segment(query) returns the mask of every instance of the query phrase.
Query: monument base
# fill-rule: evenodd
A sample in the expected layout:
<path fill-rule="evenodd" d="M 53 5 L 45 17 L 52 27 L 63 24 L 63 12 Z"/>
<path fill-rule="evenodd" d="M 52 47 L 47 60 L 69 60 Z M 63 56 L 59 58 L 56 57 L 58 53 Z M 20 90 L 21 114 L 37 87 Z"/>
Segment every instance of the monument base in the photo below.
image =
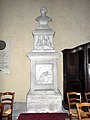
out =
<path fill-rule="evenodd" d="M 62 98 L 61 93 L 57 90 L 58 91 L 43 90 L 37 90 L 33 92 L 31 91 L 29 91 L 27 95 L 27 112 L 32 113 L 47 113 L 48 112 L 49 113 L 62 112 Z"/>

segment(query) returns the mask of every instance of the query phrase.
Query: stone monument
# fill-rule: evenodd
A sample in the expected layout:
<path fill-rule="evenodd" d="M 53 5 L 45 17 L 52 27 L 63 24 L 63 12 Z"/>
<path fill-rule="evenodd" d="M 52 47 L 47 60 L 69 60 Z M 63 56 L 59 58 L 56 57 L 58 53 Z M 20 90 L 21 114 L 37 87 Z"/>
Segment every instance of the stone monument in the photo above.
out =
<path fill-rule="evenodd" d="M 40 16 L 36 18 L 36 20 L 39 24 L 37 28 L 31 33 L 33 33 L 34 43 L 34 47 L 32 51 L 27 55 L 31 62 L 31 88 L 27 94 L 27 111 L 31 113 L 51 112 L 62 112 L 62 97 L 60 92 L 58 89 L 58 84 L 57 67 L 57 61 L 59 57 L 58 51 L 57 53 L 53 47 L 53 40 L 55 32 L 50 28 L 48 24 L 48 23 L 53 20 L 45 14 L 47 14 L 47 9 L 44 5 L 40 10 L 41 14 Z"/>

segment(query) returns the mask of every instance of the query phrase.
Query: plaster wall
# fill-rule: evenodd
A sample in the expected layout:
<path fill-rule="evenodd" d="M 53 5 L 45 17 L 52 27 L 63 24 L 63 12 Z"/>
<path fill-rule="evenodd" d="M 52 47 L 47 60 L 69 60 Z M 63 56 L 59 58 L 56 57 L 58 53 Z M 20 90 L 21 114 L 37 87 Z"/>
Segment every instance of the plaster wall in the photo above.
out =
<path fill-rule="evenodd" d="M 90 0 L 0 0 L 0 40 L 10 40 L 11 44 L 10 51 L 10 73 L 6 75 L 0 75 L 0 91 L 15 91 L 16 93 L 15 97 L 15 101 L 19 101 L 23 102 L 26 101 L 26 95 L 28 91 L 30 88 L 30 62 L 26 55 L 33 49 L 33 42 L 32 29 L 33 31 L 36 27 L 37 29 L 38 24 L 35 20 L 36 17 L 40 15 L 40 10 L 41 6 L 46 6 L 48 10 L 48 11 L 47 15 L 51 17 L 53 21 L 48 25 L 53 29 L 54 29 L 56 33 L 54 39 L 54 47 L 60 54 L 60 58 L 58 61 L 58 76 L 59 82 L 58 86 L 62 94 L 63 92 L 63 56 L 61 52 L 63 49 L 67 48 L 71 48 L 76 46 L 90 41 Z"/>

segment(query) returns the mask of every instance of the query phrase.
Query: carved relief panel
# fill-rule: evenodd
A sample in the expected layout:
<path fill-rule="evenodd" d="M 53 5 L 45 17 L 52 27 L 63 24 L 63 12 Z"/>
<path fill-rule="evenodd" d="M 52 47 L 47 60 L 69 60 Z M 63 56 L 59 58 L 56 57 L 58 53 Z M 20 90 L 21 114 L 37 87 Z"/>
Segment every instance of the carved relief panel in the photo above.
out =
<path fill-rule="evenodd" d="M 47 49 L 53 49 L 52 38 L 52 36 L 47 36 L 41 35 L 43 36 L 36 36 L 35 39 L 35 45 L 34 45 L 36 50 Z"/>
<path fill-rule="evenodd" d="M 36 84 L 52 84 L 53 83 L 52 79 L 53 81 L 52 76 L 52 64 L 37 64 L 36 67 Z"/>

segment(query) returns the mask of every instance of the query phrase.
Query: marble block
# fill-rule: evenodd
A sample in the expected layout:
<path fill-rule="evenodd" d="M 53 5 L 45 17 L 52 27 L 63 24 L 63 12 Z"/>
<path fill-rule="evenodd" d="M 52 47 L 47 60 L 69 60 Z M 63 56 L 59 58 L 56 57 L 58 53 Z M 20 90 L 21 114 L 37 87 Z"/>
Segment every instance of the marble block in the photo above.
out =
<path fill-rule="evenodd" d="M 39 91 L 34 91 L 34 93 L 30 91 L 27 95 L 27 112 L 32 113 L 43 113 L 41 112 L 46 113 L 48 112 L 51 113 L 54 112 L 52 113 L 57 112 L 62 112 L 62 97 L 60 92 L 58 91 L 52 91 L 44 90 L 46 91 L 39 90 L 41 91 L 37 90 Z"/>

